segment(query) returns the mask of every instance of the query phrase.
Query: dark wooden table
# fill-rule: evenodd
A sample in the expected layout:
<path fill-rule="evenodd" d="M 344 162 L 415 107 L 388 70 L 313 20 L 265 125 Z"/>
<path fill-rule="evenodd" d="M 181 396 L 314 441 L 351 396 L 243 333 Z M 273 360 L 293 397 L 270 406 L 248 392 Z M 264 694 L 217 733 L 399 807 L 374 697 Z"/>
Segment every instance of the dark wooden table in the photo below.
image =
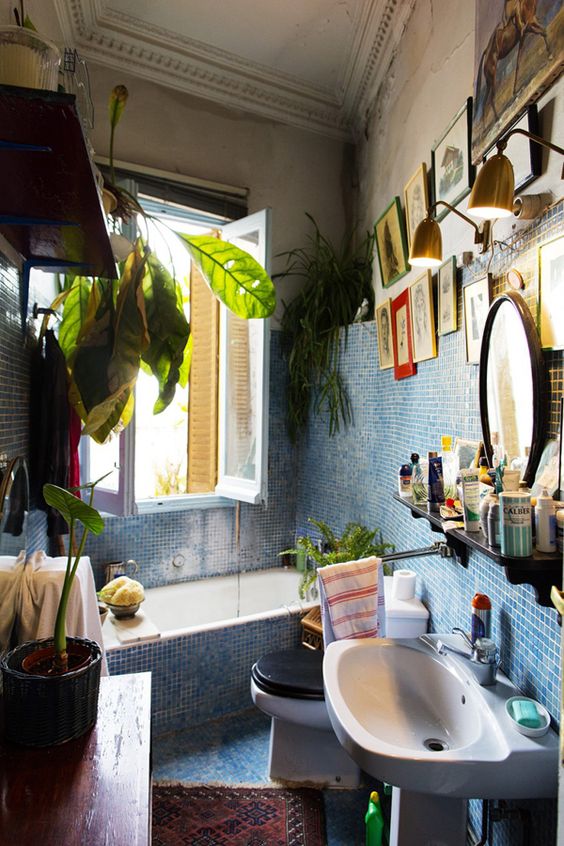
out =
<path fill-rule="evenodd" d="M 139 673 L 101 679 L 98 720 L 94 729 L 83 737 L 60 746 L 43 749 L 23 748 L 0 741 L 0 846 L 146 846 L 150 843 L 151 783 L 150 760 L 150 673 Z"/>

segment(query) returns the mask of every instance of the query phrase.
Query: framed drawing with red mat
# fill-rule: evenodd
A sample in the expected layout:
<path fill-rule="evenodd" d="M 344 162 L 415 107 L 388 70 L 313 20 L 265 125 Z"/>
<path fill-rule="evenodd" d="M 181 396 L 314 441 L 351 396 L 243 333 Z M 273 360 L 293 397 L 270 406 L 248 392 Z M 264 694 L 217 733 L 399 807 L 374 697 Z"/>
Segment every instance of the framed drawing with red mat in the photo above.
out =
<path fill-rule="evenodd" d="M 213 844 L 217 846 L 325 846 L 326 840 L 322 793 L 316 790 L 303 788 L 291 790 L 274 788 L 168 784 L 153 785 L 153 846 L 185 846 L 189 844 Z"/>
<path fill-rule="evenodd" d="M 399 296 L 392 300 L 391 307 L 394 366 L 394 378 L 398 380 L 414 375 L 418 370 L 413 358 L 413 348 L 409 289 L 405 289 Z"/>

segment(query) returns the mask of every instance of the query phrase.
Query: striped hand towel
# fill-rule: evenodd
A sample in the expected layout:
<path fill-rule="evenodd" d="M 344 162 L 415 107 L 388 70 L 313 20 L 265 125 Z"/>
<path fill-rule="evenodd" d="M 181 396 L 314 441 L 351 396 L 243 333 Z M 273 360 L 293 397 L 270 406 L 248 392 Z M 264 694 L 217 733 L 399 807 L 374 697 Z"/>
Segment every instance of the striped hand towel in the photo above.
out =
<path fill-rule="evenodd" d="M 317 570 L 320 593 L 324 641 L 325 647 L 334 640 L 384 636 L 384 609 L 383 568 L 381 559 L 372 557 L 364 559 L 326 566 Z"/>

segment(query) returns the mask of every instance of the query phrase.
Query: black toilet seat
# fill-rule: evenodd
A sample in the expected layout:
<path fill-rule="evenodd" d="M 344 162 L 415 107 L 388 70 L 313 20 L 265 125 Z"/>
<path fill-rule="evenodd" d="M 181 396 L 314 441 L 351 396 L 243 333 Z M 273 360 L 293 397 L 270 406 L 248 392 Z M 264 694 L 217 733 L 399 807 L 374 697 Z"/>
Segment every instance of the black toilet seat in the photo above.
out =
<path fill-rule="evenodd" d="M 252 666 L 251 675 L 257 687 L 267 693 L 279 696 L 299 699 L 324 700 L 323 679 L 322 671 L 323 653 L 318 650 L 312 650 L 305 648 L 297 648 L 267 653 Z"/>

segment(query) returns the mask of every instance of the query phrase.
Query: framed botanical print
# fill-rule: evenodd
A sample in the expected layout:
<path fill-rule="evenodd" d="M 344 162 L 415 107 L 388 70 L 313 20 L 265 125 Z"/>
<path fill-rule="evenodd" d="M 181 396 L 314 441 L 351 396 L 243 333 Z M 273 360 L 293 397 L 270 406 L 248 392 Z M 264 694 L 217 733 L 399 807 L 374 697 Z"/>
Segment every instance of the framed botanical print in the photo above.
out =
<path fill-rule="evenodd" d="M 438 335 L 445 335 L 455 331 L 458 329 L 457 315 L 457 273 L 456 260 L 455 256 L 451 256 L 448 260 L 441 265 L 438 270 Z"/>
<path fill-rule="evenodd" d="M 411 246 L 415 230 L 420 222 L 425 218 L 427 209 L 429 205 L 427 171 L 425 163 L 422 163 L 407 183 L 404 189 L 405 212 L 406 218 L 406 226 L 408 241 L 408 245 Z"/>
<path fill-rule="evenodd" d="M 413 352 L 409 289 L 405 289 L 398 297 L 391 301 L 392 328 L 394 367 L 394 378 L 398 380 L 414 375 L 418 369 L 413 359 Z"/>
<path fill-rule="evenodd" d="M 491 277 L 489 274 L 463 288 L 466 349 L 466 362 L 473 364 L 479 364 L 482 335 L 488 312 L 490 301 Z"/>
<path fill-rule="evenodd" d="M 476 0 L 474 71 L 474 105 L 472 123 L 472 161 L 477 164 L 484 154 L 511 125 L 526 106 L 536 101 L 564 69 L 564 4 L 559 0 L 531 0 L 527 2 L 509 2 L 505 0 Z"/>
<path fill-rule="evenodd" d="M 376 309 L 376 319 L 380 369 L 388 369 L 394 367 L 393 347 L 391 313 L 391 300 L 389 298 Z"/>
<path fill-rule="evenodd" d="M 400 199 L 397 195 L 377 221 L 375 227 L 376 241 L 382 284 L 385 289 L 392 285 L 409 271 L 406 237 L 401 207 Z"/>
<path fill-rule="evenodd" d="M 414 281 L 409 290 L 410 296 L 413 348 L 413 361 L 418 362 L 436 357 L 437 353 L 433 301 L 432 276 L 431 271 L 427 270 Z"/>
<path fill-rule="evenodd" d="M 443 201 L 455 206 L 469 193 L 472 187 L 475 175 L 475 170 L 470 158 L 471 123 L 472 109 L 472 98 L 468 98 L 464 106 L 460 109 L 433 148 L 432 154 L 434 202 Z M 437 210 L 436 218 L 439 222 L 450 211 L 441 205 Z"/>
<path fill-rule="evenodd" d="M 561 236 L 539 247 L 539 322 L 541 345 L 543 349 L 551 349 L 555 350 L 564 349 L 564 236 Z"/>
<path fill-rule="evenodd" d="M 523 135 L 515 134 L 509 140 L 504 153 L 510 160 L 513 167 L 515 179 L 515 194 L 531 183 L 541 173 L 542 165 L 542 148 Z M 539 135 L 539 126 L 537 106 L 532 104 L 508 129 L 522 129 L 536 135 Z M 485 159 L 488 159 L 498 151 L 495 143 L 485 154 Z"/>

